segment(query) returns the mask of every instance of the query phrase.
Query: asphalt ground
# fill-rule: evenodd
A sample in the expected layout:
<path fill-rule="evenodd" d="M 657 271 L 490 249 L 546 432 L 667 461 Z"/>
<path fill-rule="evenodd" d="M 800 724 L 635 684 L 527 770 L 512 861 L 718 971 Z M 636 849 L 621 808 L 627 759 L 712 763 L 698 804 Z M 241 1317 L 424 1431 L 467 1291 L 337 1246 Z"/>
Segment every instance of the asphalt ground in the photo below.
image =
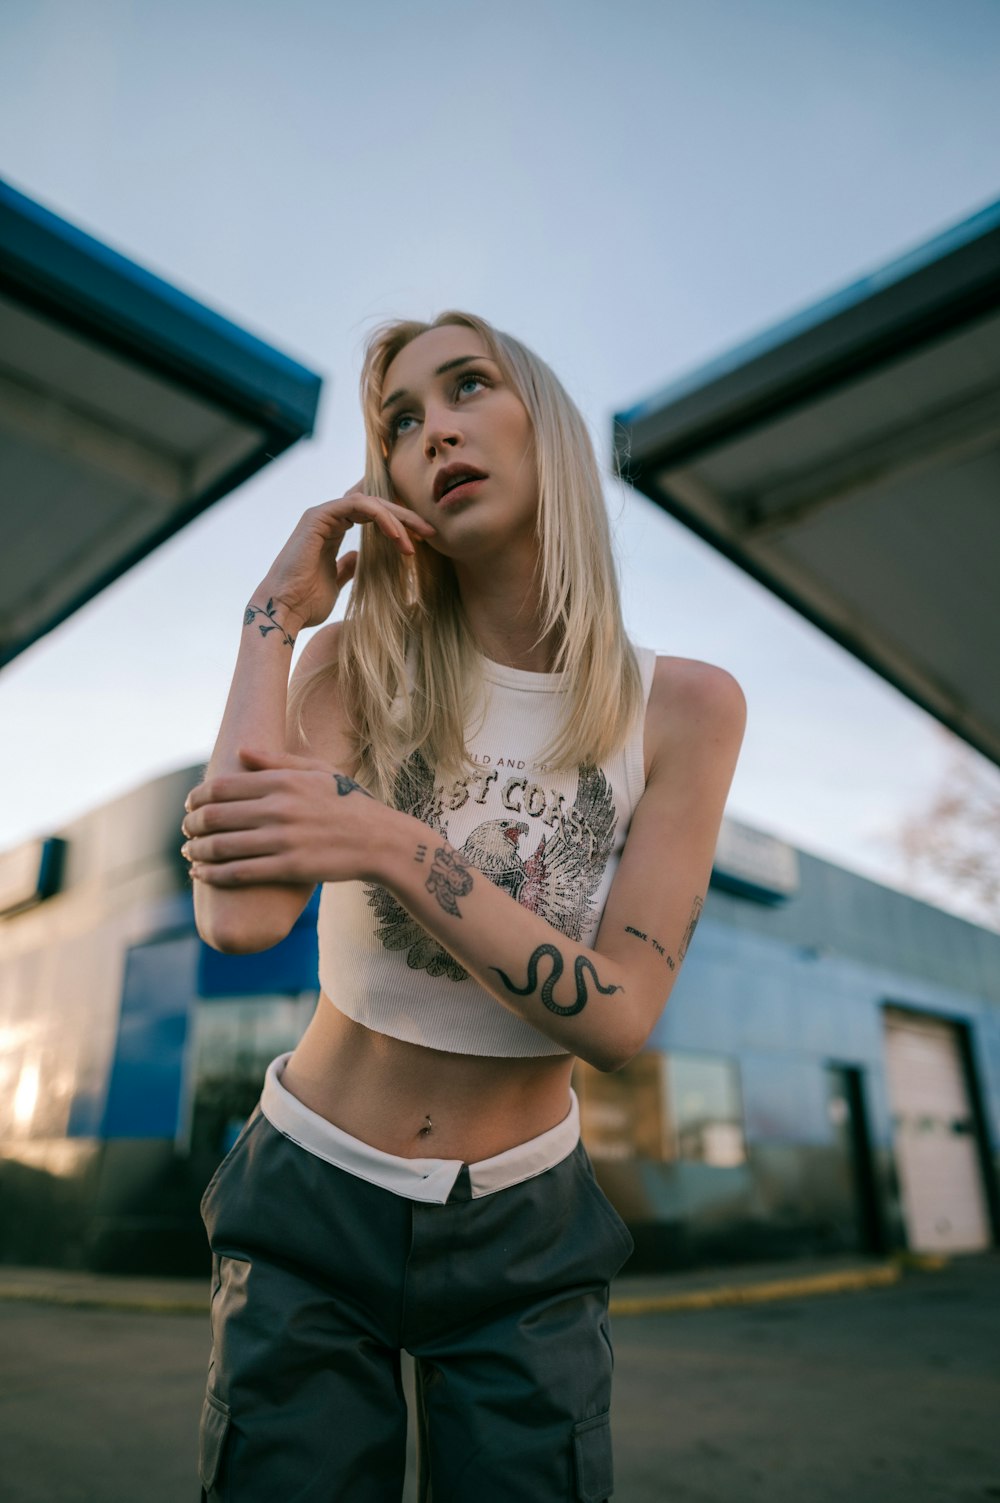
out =
<path fill-rule="evenodd" d="M 617 1503 L 805 1503 L 977 1503 L 1000 1498 L 1000 1253 L 950 1260 L 786 1264 L 619 1281 L 613 1292 L 616 1385 L 614 1411 Z M 187 1280 L 140 1280 L 0 1267 L 0 1498 L 11 1503 L 197 1503 L 196 1439 L 209 1347 L 206 1283 Z M 412 1466 L 403 1503 L 415 1499 Z"/>

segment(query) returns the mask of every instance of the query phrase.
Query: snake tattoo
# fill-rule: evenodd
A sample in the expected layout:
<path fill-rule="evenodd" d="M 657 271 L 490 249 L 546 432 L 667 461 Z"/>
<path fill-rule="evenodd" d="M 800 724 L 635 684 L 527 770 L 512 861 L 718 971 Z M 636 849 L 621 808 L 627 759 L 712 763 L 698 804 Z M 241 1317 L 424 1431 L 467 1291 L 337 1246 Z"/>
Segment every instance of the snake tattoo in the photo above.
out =
<path fill-rule="evenodd" d="M 551 957 L 553 964 L 552 971 L 541 987 L 541 1000 L 548 1010 L 560 1016 L 571 1016 L 581 1012 L 589 999 L 584 972 L 588 970 L 599 994 L 608 995 L 623 989 L 614 984 L 605 986 L 600 981 L 592 962 L 585 956 L 578 954 L 573 965 L 576 984 L 576 999 L 573 1005 L 561 1006 L 554 1001 L 553 993 L 556 984 L 561 977 L 565 968 L 563 958 L 557 947 L 552 944 L 542 944 L 536 948 L 528 960 L 527 983 L 524 987 L 517 986 L 503 970 L 497 967 L 491 967 L 499 976 L 505 987 L 515 995 L 526 996 L 537 990 L 539 961 L 546 956 Z"/>

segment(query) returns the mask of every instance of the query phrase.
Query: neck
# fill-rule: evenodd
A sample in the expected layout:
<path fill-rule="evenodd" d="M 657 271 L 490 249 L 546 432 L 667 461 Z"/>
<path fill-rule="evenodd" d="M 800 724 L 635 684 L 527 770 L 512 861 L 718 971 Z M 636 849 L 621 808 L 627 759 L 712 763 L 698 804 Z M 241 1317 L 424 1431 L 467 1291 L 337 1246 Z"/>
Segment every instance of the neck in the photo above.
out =
<path fill-rule="evenodd" d="M 483 654 L 492 661 L 533 672 L 553 672 L 558 642 L 555 632 L 542 637 L 540 595 L 537 580 L 518 563 L 495 558 L 488 568 L 477 568 L 455 561 L 456 575 L 464 611 L 473 634 Z"/>

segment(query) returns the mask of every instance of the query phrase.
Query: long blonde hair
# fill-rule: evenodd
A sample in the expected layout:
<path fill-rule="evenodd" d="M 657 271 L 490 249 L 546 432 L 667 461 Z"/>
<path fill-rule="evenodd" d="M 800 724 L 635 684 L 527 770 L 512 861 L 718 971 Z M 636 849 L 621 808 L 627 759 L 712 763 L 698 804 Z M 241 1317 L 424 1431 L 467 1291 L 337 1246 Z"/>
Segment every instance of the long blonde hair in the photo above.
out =
<path fill-rule="evenodd" d="M 420 333 L 450 324 L 476 332 L 527 410 L 533 429 L 538 478 L 537 538 L 542 619 L 538 636 L 558 643 L 553 670 L 566 674 L 562 725 L 539 759 L 554 769 L 601 763 L 624 743 L 644 704 L 638 664 L 624 629 L 609 528 L 595 452 L 581 414 L 551 369 L 523 344 L 473 314 L 447 310 L 430 323 L 395 320 L 374 330 L 368 341 L 360 382 L 367 443 L 364 489 L 370 495 L 393 500 L 381 411 L 385 374 L 396 355 Z M 358 780 L 390 802 L 400 762 L 418 748 L 431 767 L 460 773 L 470 764 L 464 735 L 482 691 L 481 656 L 464 614 L 452 562 L 427 546 L 406 558 L 376 527 L 365 527 L 336 665 L 320 668 L 296 684 L 290 704 L 301 721 L 301 704 L 331 673 L 336 674 L 355 737 Z"/>

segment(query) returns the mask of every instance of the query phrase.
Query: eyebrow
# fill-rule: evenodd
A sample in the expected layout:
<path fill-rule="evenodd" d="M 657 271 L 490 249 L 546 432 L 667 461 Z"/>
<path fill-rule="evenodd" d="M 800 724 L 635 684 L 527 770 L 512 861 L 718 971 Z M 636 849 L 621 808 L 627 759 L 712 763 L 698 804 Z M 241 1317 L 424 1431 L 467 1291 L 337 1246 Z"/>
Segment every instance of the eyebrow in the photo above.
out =
<path fill-rule="evenodd" d="M 474 356 L 470 355 L 451 359 L 440 366 L 434 371 L 435 378 L 466 364 L 487 360 L 495 364 L 488 356 Z M 392 393 L 382 404 L 381 411 L 385 411 L 388 407 L 409 396 L 408 390 L 401 388 Z"/>

